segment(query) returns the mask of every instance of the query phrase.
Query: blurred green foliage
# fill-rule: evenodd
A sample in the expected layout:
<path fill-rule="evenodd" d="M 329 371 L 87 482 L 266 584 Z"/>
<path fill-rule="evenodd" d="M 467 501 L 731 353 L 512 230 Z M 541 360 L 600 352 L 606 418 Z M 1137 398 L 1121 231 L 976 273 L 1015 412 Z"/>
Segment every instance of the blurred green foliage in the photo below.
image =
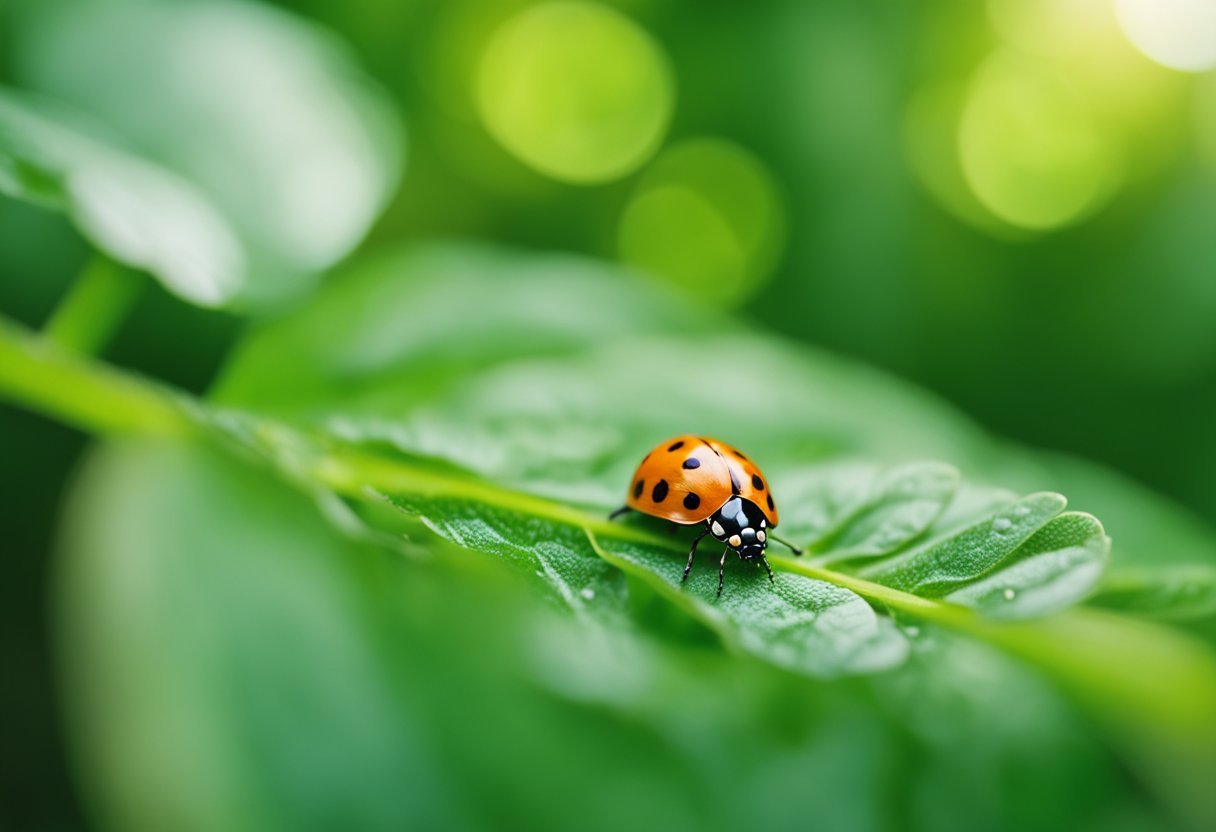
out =
<path fill-rule="evenodd" d="M 640 823 L 668 828 L 1207 829 L 1216 821 L 1216 495 L 1210 471 L 1216 460 L 1216 16 L 1189 0 L 950 0 L 732 4 L 669 0 L 254 2 L 250 0 L 25 0 L 0 7 L 0 225 L 0 311 L 46 336 L 0 320 L 0 396 L 104 436 L 68 483 L 79 439 L 14 409 L 0 410 L 0 455 L 7 463 L 5 607 L 16 739 L 2 756 L 12 826 L 141 829 L 619 828 Z M 804 562 L 775 556 L 777 583 L 734 563 L 720 603 L 709 554 L 681 588 L 682 541 L 650 523 L 605 524 L 641 454 L 662 437 L 691 430 L 723 436 L 762 463 L 782 505 L 782 531 L 812 548 Z M 73 354 L 85 351 L 200 396 L 196 400 Z M 854 359 L 895 371 L 961 405 L 983 428 L 932 394 Z M 45 619 L 56 622 L 53 683 Z"/>

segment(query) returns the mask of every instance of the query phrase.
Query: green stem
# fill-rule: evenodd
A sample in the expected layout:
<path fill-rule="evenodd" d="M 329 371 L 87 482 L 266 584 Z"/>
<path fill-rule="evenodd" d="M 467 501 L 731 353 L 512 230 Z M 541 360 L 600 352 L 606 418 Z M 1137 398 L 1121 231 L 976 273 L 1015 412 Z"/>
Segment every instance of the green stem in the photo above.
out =
<path fill-rule="evenodd" d="M 136 301 L 144 285 L 140 277 L 129 269 L 101 255 L 96 255 L 89 263 L 69 291 L 44 328 L 46 338 L 64 349 L 87 354 L 96 354 L 105 347 Z"/>
<path fill-rule="evenodd" d="M 106 434 L 129 433 L 162 435 L 189 432 L 194 426 L 186 399 L 147 380 L 69 352 L 14 323 L 0 317 L 0 397 L 92 433 Z"/>

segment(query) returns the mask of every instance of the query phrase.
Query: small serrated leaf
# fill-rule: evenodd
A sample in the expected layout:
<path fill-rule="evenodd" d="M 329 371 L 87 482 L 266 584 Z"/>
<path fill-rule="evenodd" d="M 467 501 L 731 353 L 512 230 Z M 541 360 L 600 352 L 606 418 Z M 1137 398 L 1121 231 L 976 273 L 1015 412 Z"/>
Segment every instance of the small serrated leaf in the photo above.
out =
<path fill-rule="evenodd" d="M 990 617 L 1002 619 L 1019 619 L 1040 616 L 1068 607 L 1089 595 L 1100 580 L 1109 554 L 1109 542 L 1100 523 L 1090 515 L 1068 512 L 1058 516 L 1044 526 L 1014 552 L 998 570 L 945 596 L 945 600 L 971 607 Z"/>
<path fill-rule="evenodd" d="M 1041 493 L 1027 496 L 1000 510 L 995 515 L 944 539 L 930 542 L 890 561 L 861 571 L 863 577 L 894 588 L 928 597 L 940 597 L 959 585 L 980 577 L 1003 561 L 1066 506 L 1066 500 L 1059 494 Z"/>

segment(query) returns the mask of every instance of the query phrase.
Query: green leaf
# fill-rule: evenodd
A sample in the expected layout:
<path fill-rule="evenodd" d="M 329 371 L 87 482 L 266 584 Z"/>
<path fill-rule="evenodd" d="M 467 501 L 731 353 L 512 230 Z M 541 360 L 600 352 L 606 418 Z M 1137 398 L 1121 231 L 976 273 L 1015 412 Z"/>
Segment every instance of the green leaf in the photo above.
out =
<path fill-rule="evenodd" d="M 215 398 L 224 403 L 266 410 L 392 458 L 396 453 L 454 468 L 504 487 L 606 512 L 620 503 L 636 460 L 658 440 L 690 426 L 742 445 L 767 471 L 783 515 L 782 532 L 812 546 L 819 563 L 836 563 L 898 589 L 937 598 L 1020 560 L 1014 551 L 1063 510 L 1063 498 L 1046 494 L 1009 505 L 1003 494 L 970 486 L 959 493 L 957 471 L 938 462 L 887 466 L 855 460 L 859 453 L 880 461 L 932 449 L 967 458 L 966 446 L 981 441 L 930 404 L 825 361 L 807 361 L 776 342 L 742 333 L 710 334 L 718 322 L 684 314 L 666 297 L 592 263 L 572 258 L 538 258 L 478 247 L 439 246 L 378 258 L 321 292 L 316 303 L 252 336 L 220 383 Z M 989 596 L 957 596 L 1003 616 L 1033 615 L 1085 598 L 1098 579 L 1109 542 L 1098 526 L 1082 542 L 1036 552 L 1042 584 L 1052 583 L 1054 604 L 1031 603 L 1029 567 L 1008 580 L 1020 603 L 996 605 Z M 746 379 L 764 398 L 728 395 L 715 379 Z M 406 507 L 417 496 L 389 485 L 377 487 Z M 891 436 L 884 412 L 901 412 L 900 433 Z M 834 659 L 824 650 L 824 666 L 848 667 L 847 649 Z M 769 597 L 758 585 L 745 591 L 760 609 Z M 680 570 L 682 543 L 663 559 Z M 443 310 L 460 307 L 457 326 Z M 712 374 L 677 370 L 697 366 L 712 368 Z M 759 631 L 760 615 L 742 626 Z M 932 542 L 908 548 L 930 533 Z M 337 334 L 317 341 L 317 332 Z"/>
<path fill-rule="evenodd" d="M 782 574 L 771 584 L 755 563 L 746 566 L 731 559 L 726 592 L 717 597 L 717 551 L 702 549 L 687 582 L 682 578 L 689 535 L 657 537 L 648 518 L 633 524 L 607 522 L 603 517 L 434 467 L 433 461 L 406 458 L 383 447 L 371 453 L 328 442 L 318 443 L 286 428 L 264 425 L 250 430 L 240 421 L 217 421 L 302 483 L 320 484 L 352 498 L 381 495 L 452 543 L 502 558 L 534 577 L 577 615 L 620 627 L 627 616 L 628 593 L 609 563 L 642 580 L 673 605 L 718 634 L 725 644 L 792 671 L 818 676 L 877 671 L 902 661 L 907 651 L 903 636 L 856 593 L 857 586 L 846 573 Z M 1009 536 L 1004 546 L 976 539 L 976 527 L 967 527 L 912 552 L 914 570 L 923 562 L 938 565 L 951 550 L 973 569 L 985 568 L 950 584 L 968 584 L 983 575 L 1021 593 L 1017 604 L 1006 592 L 998 605 L 984 584 L 950 599 L 1005 618 L 1039 614 L 1067 606 L 1087 594 L 1099 577 L 1109 545 L 1099 524 L 1088 516 L 1059 514 L 1064 502 L 1056 494 L 1027 498 L 986 521 L 987 528 L 999 527 L 1002 516 L 1034 516 L 1023 525 L 1044 530 Z M 857 516 L 876 516 L 890 500 L 890 482 L 919 481 L 904 474 L 879 478 L 870 502 L 859 506 Z M 952 608 L 919 601 L 951 621 Z M 868 595 L 885 604 L 895 596 Z M 788 561 L 773 559 L 778 568 L 790 568 Z M 1037 505 L 1037 511 L 1019 511 L 1025 505 Z"/>
<path fill-rule="evenodd" d="M 599 540 L 592 534 L 596 552 L 607 561 L 646 581 L 684 610 L 719 634 L 726 644 L 793 672 L 820 677 L 885 670 L 905 660 L 908 644 L 889 619 L 880 615 L 856 593 L 824 581 L 793 574 L 778 573 L 772 583 L 756 564 L 731 563 L 726 577 L 730 588 L 717 598 L 717 572 L 704 562 L 682 583 L 683 565 L 668 548 L 624 540 Z"/>
<path fill-rule="evenodd" d="M 774 588 L 755 567 L 730 563 L 730 590 L 718 599 L 716 574 L 704 548 L 686 586 L 681 582 L 688 537 L 656 536 L 648 518 L 629 525 L 473 479 L 462 473 L 435 468 L 432 461 L 406 458 L 382 447 L 373 453 L 313 440 L 285 428 L 265 425 L 250 429 L 240 421 L 220 420 L 228 430 L 303 483 L 318 483 L 354 498 L 382 495 L 453 543 L 501 557 L 533 574 L 576 613 L 620 622 L 624 593 L 595 555 L 642 578 L 675 605 L 718 633 L 726 643 L 785 667 L 814 675 L 870 671 L 900 660 L 905 652 L 899 636 L 850 590 L 823 584 L 849 576 L 824 570 L 811 576 L 783 576 Z M 1015 545 L 1002 552 L 1002 566 L 1020 569 L 1006 580 L 1039 602 L 1007 604 L 997 612 L 1002 617 L 1036 614 L 1066 606 L 1087 594 L 1100 575 L 1109 544 L 1096 521 L 1086 517 L 1083 533 L 1065 537 L 1091 557 L 1079 557 L 1068 547 L 1048 552 L 1048 544 L 1061 541 L 1062 535 L 1045 532 L 1024 548 Z M 1056 494 L 1036 516 L 1042 526 L 1067 525 L 1076 515 L 1055 516 L 1063 505 Z M 954 547 L 971 556 L 965 545 L 975 530 L 965 529 L 938 539 L 927 551 Z M 873 502 L 882 504 L 889 496 L 886 488 L 875 488 Z M 1042 567 L 1036 572 L 1018 565 L 1033 556 Z M 985 594 L 974 599 L 980 609 L 994 608 Z M 581 537 L 582 530 L 593 537 L 593 549 Z M 980 560 L 992 552 L 977 546 Z"/>
<path fill-rule="evenodd" d="M 365 620 L 371 601 L 360 585 L 359 570 L 375 563 L 356 546 L 336 539 L 305 499 L 283 488 L 273 477 L 227 458 L 213 447 L 177 442 L 130 442 L 105 448 L 86 466 L 67 529 L 57 595 L 70 723 L 105 826 L 122 829 L 361 828 L 434 824 L 444 788 L 420 738 L 425 727 L 397 707 L 374 629 Z M 403 779 L 423 785 L 412 802 L 382 800 Z"/>
<path fill-rule="evenodd" d="M 1059 515 L 1039 529 L 994 571 L 944 596 L 947 600 L 974 608 L 991 617 L 1006 619 L 1036 617 L 1065 608 L 1088 596 L 1099 582 L 1108 559 L 1109 541 L 1100 523 L 1090 515 L 1066 512 Z"/>
<path fill-rule="evenodd" d="M 622 621 L 627 600 L 625 582 L 621 573 L 596 555 L 584 531 L 576 527 L 554 523 L 525 512 L 507 510 L 472 499 L 449 499 L 407 495 L 389 499 L 397 507 L 419 517 L 436 534 L 460 546 L 500 557 L 512 565 L 534 575 L 552 592 L 554 599 L 579 615 L 592 615 L 601 621 L 618 623 Z"/>
<path fill-rule="evenodd" d="M 578 615 L 611 627 L 627 626 L 628 595 L 622 572 L 639 577 L 688 614 L 718 634 L 727 645 L 798 673 L 822 677 L 885 669 L 904 660 L 908 644 L 888 618 L 878 616 L 862 598 L 848 590 L 798 575 L 780 574 L 772 586 L 758 569 L 731 562 L 728 572 L 730 591 L 717 598 L 717 572 L 703 563 L 682 586 L 683 561 L 667 546 L 648 544 L 645 534 L 632 534 L 628 528 L 600 528 L 599 536 L 588 527 L 554 520 L 540 503 L 530 510 L 504 508 L 483 497 L 456 498 L 407 492 L 398 485 L 397 495 L 388 497 L 394 505 L 422 519 L 430 529 L 457 545 L 494 555 L 538 578 L 558 600 Z"/>
<path fill-rule="evenodd" d="M 808 540 L 810 549 L 823 555 L 818 559 L 825 563 L 875 557 L 892 552 L 922 535 L 942 514 L 950 503 L 958 487 L 959 472 L 951 466 L 930 463 L 902 466 L 889 470 L 877 478 L 872 475 L 859 478 L 871 484 L 872 493 L 845 509 L 841 518 L 834 520 L 830 529 L 820 536 L 798 536 L 798 540 Z M 821 496 L 830 501 L 840 501 L 840 492 Z M 818 471 L 813 471 L 805 479 L 812 482 Z"/>
<path fill-rule="evenodd" d="M 358 69 L 352 53 L 332 35 L 285 11 L 248 2 L 164 2 L 130 0 L 117 3 L 38 3 L 21 15 L 15 60 L 17 76 L 28 87 L 80 108 L 125 136 L 140 153 L 189 180 L 226 216 L 241 240 L 249 263 L 249 279 L 242 287 L 241 302 L 263 304 L 282 301 L 312 286 L 312 278 L 344 256 L 360 241 L 396 189 L 403 141 L 396 116 L 384 93 Z"/>
<path fill-rule="evenodd" d="M 333 427 L 353 436 L 379 433 L 388 438 L 401 421 L 384 418 L 415 408 L 461 382 L 467 376 L 512 359 L 566 354 L 585 344 L 622 339 L 679 328 L 685 319 L 673 298 L 640 279 L 595 261 L 563 254 L 531 255 L 491 246 L 466 244 L 411 247 L 367 257 L 318 290 L 315 301 L 300 307 L 271 326 L 259 328 L 242 342 L 239 356 L 222 375 L 211 398 L 266 413 L 320 421 L 329 418 Z M 295 359 L 284 364 L 281 357 L 289 352 Z"/>
<path fill-rule="evenodd" d="M 69 734 L 80 782 L 98 826 L 144 832 L 167 829 L 569 828 L 571 820 L 595 832 L 630 826 L 640 812 L 672 831 L 733 827 L 794 828 L 805 822 L 807 803 L 796 799 L 754 799 L 816 784 L 814 816 L 834 828 L 882 826 L 884 799 L 916 807 L 924 821 L 955 828 L 1015 824 L 1048 829 L 1082 828 L 1117 807 L 1129 813 L 1157 813 L 1058 693 L 1022 666 L 981 645 L 941 634 L 918 640 L 915 661 L 896 671 L 858 680 L 812 681 L 716 653 L 671 648 L 630 630 L 540 613 L 488 564 L 432 543 L 423 562 L 342 538 L 320 520 L 313 504 L 271 474 L 206 443 L 125 441 L 92 453 L 73 488 L 58 566 L 56 604 Z M 1023 797 L 1069 792 L 1075 771 L 1087 773 L 1084 798 L 1045 808 Z"/>
<path fill-rule="evenodd" d="M 231 227 L 203 193 L 181 177 L 96 136 L 76 117 L 0 88 L 0 193 L 65 212 L 84 236 L 114 259 L 153 274 L 171 291 L 196 304 L 215 307 L 228 301 L 241 289 L 246 279 L 245 252 Z"/>
<path fill-rule="evenodd" d="M 900 556 L 894 562 L 864 569 L 861 574 L 865 577 L 898 589 L 930 597 L 940 597 L 956 586 L 970 581 L 986 573 L 1003 561 L 1063 510 L 1067 502 L 1060 494 L 1044 493 L 1025 497 L 982 521 L 938 541 L 932 541 Z"/>
<path fill-rule="evenodd" d="M 718 436 L 748 450 L 775 484 L 785 537 L 817 546 L 813 555 L 854 567 L 863 559 L 865 522 L 907 522 L 908 544 L 973 523 L 1024 493 L 1051 490 L 1068 494 L 1073 506 L 1102 518 L 1113 540 L 1112 564 L 1203 563 L 1216 566 L 1216 535 L 1145 489 L 1085 462 L 1000 445 L 932 396 L 872 369 L 748 331 L 746 327 L 683 303 L 601 263 L 567 255 L 533 255 L 478 244 L 410 247 L 365 259 L 323 288 L 313 303 L 253 332 L 236 351 L 213 396 L 217 402 L 264 412 L 345 438 L 444 462 L 514 488 L 606 511 L 618 506 L 636 461 L 655 441 L 690 428 Z M 897 512 L 897 501 L 850 529 L 859 539 L 830 537 L 869 500 L 881 469 L 935 458 L 963 471 L 970 485 L 945 501 L 944 513 L 918 539 L 916 511 L 931 512 L 949 477 L 926 483 L 922 495 Z M 733 390 L 721 380 L 746 380 Z M 859 546 L 856 559 L 842 549 Z M 943 468 L 924 469 L 930 479 Z"/>

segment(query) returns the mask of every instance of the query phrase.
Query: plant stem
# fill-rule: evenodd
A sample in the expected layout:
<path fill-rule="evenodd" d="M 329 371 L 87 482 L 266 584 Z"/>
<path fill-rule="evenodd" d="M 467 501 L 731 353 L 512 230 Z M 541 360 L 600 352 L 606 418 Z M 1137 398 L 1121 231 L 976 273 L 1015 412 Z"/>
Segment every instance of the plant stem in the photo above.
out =
<path fill-rule="evenodd" d="M 128 268 L 102 255 L 96 255 L 86 266 L 45 326 L 44 333 L 47 339 L 65 349 L 86 354 L 96 354 L 104 348 L 136 301 L 143 287 L 142 279 Z"/>
<path fill-rule="evenodd" d="M 72 353 L 10 321 L 0 318 L 0 398 L 4 398 L 89 432 L 104 434 L 130 433 L 159 435 L 184 433 L 194 429 L 186 399 L 147 380 Z"/>

